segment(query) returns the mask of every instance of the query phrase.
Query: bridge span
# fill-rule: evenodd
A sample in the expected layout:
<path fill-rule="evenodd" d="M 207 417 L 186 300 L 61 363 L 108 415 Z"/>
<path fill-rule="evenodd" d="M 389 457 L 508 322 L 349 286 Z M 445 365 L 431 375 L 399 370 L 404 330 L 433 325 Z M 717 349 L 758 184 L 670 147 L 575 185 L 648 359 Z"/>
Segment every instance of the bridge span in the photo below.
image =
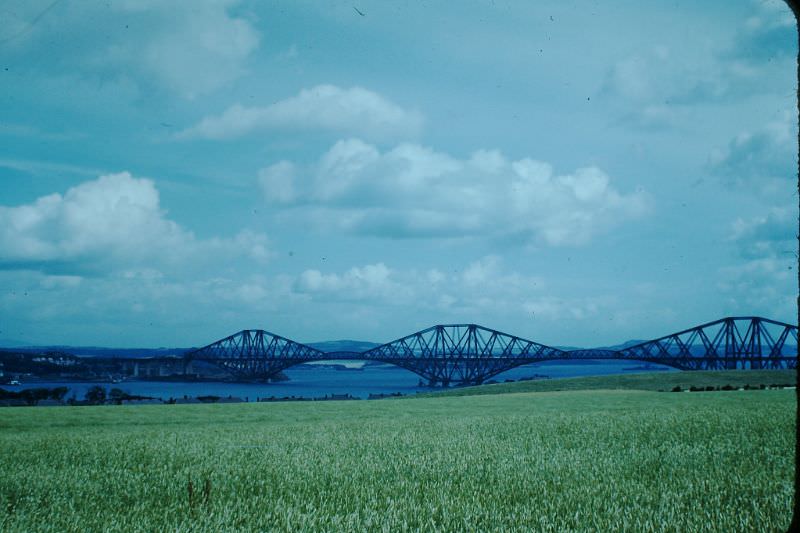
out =
<path fill-rule="evenodd" d="M 202 361 L 216 365 L 243 379 L 269 380 L 288 368 L 301 363 L 339 359 L 372 361 L 392 364 L 416 373 L 432 385 L 460 385 L 479 384 L 507 370 L 526 364 L 555 360 L 610 359 L 639 361 L 666 365 L 683 370 L 796 368 L 798 326 L 759 317 L 727 317 L 655 339 L 623 347 L 572 350 L 566 351 L 474 324 L 437 325 L 362 352 L 326 352 L 263 330 L 245 330 L 184 354 L 184 362 Z"/>

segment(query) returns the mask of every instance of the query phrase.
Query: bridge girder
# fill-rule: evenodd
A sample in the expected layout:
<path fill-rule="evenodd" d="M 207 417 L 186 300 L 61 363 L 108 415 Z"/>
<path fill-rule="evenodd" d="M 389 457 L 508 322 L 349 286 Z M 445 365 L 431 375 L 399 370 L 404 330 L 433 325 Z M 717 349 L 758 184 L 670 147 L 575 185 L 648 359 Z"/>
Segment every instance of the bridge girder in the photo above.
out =
<path fill-rule="evenodd" d="M 758 317 L 728 317 L 655 339 L 618 349 L 585 349 L 566 351 L 474 324 L 437 325 L 360 353 L 348 352 L 328 353 L 263 330 L 245 330 L 185 354 L 185 361 L 199 360 L 213 363 L 239 377 L 249 379 L 268 380 L 289 367 L 306 362 L 341 358 L 369 360 L 392 364 L 414 372 L 433 385 L 479 384 L 503 372 L 521 365 L 551 360 L 614 359 L 634 360 L 666 365 L 685 370 L 797 368 L 797 326 Z"/>
<path fill-rule="evenodd" d="M 566 353 L 561 350 L 474 324 L 455 324 L 451 325 L 437 325 L 363 352 L 363 358 L 394 364 L 418 374 L 432 384 L 478 384 L 500 373 L 520 365 L 548 358 L 558 358 Z"/>
<path fill-rule="evenodd" d="M 796 326 L 760 317 L 727 317 L 656 339 L 644 342 L 618 350 L 619 358 L 658 362 L 686 370 L 789 368 L 796 368 L 798 327 Z M 794 346 L 786 342 L 794 339 Z"/>
<path fill-rule="evenodd" d="M 201 348 L 189 352 L 184 356 L 188 361 L 195 360 L 209 362 L 227 370 L 236 376 L 248 379 L 267 380 L 275 377 L 285 369 L 301 363 L 323 359 L 324 352 L 311 347 L 263 330 L 244 330 Z"/>

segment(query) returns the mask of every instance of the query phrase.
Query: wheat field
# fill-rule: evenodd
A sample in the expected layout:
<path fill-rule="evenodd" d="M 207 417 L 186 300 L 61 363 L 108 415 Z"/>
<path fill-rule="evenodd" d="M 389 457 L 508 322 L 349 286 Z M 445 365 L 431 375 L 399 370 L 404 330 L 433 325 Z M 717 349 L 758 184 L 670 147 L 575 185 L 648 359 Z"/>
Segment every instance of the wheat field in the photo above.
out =
<path fill-rule="evenodd" d="M 254 404 L 20 408 L 0 409 L 0 530 L 8 532 L 123 531 L 426 531 L 784 531 L 789 524 L 794 495 L 795 394 L 789 390 L 680 393 L 593 390 L 350 402 L 317 402 Z"/>

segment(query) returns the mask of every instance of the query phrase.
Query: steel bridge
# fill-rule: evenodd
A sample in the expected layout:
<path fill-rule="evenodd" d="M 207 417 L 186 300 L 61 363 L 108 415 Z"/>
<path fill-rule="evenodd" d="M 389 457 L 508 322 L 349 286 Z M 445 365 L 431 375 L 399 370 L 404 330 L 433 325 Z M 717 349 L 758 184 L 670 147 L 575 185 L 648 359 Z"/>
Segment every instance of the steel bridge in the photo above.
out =
<path fill-rule="evenodd" d="M 460 385 L 479 384 L 507 370 L 526 364 L 555 360 L 613 359 L 639 361 L 665 365 L 684 370 L 741 369 L 777 369 L 796 368 L 798 330 L 797 326 L 759 317 L 727 317 L 649 341 L 623 347 L 571 350 L 567 351 L 473 324 L 437 325 L 362 352 L 326 352 L 263 330 L 245 330 L 185 354 L 184 362 L 204 361 L 225 369 L 237 377 L 250 380 L 269 380 L 291 366 L 316 361 L 344 359 L 373 361 L 392 364 L 418 374 L 431 385 Z"/>

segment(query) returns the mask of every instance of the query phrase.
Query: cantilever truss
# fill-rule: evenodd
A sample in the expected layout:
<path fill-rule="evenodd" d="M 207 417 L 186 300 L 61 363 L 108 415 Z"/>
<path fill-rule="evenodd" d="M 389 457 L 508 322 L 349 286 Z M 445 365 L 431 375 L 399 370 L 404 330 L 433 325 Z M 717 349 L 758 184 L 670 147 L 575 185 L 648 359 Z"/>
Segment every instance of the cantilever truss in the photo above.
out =
<path fill-rule="evenodd" d="M 425 378 L 431 385 L 440 384 L 446 386 L 452 383 L 467 384 L 477 384 L 504 371 L 537 360 L 562 358 L 566 354 L 561 350 L 472 324 L 438 325 L 361 353 L 364 358 L 390 363 L 407 369 Z"/>
<path fill-rule="evenodd" d="M 250 379 L 268 380 L 287 368 L 303 362 L 324 359 L 324 352 L 262 330 L 244 330 L 240 332 L 186 354 L 186 359 L 210 362 L 228 370 L 235 375 Z"/>
<path fill-rule="evenodd" d="M 618 350 L 619 357 L 665 364 L 686 370 L 715 369 L 765 369 L 796 368 L 798 328 L 792 325 L 758 317 L 728 317 L 663 337 L 631 346 Z"/>
<path fill-rule="evenodd" d="M 242 378 L 265 380 L 294 365 L 310 361 L 330 359 L 363 359 L 390 363 L 414 372 L 433 385 L 478 384 L 502 372 L 521 365 L 555 359 L 630 359 L 667 365 L 686 370 L 747 368 L 751 369 L 796 368 L 798 331 L 797 326 L 758 317 L 728 317 L 649 341 L 619 349 L 585 349 L 565 351 L 473 324 L 437 325 L 361 353 L 345 352 L 327 353 L 262 330 L 245 330 L 185 355 L 185 361 L 199 360 L 213 363 Z"/>

